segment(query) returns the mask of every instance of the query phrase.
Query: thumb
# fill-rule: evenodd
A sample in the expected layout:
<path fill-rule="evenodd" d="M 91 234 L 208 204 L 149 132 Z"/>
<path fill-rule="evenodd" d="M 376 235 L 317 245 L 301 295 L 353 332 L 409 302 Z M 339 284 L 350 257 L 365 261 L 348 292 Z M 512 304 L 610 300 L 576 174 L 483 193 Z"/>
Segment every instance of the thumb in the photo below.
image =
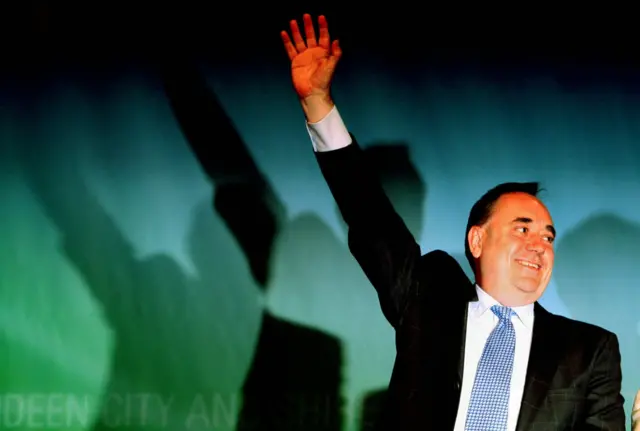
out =
<path fill-rule="evenodd" d="M 336 67 L 338 62 L 342 55 L 342 51 L 338 40 L 334 40 L 331 46 L 331 47 L 330 55 L 328 61 L 328 65 L 331 71 L 333 71 Z"/>

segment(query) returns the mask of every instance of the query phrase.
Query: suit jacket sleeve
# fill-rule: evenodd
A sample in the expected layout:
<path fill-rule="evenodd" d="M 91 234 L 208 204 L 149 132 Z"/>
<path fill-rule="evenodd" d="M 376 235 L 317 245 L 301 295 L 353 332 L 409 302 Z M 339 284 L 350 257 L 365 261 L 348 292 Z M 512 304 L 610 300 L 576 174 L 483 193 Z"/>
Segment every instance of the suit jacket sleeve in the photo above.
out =
<path fill-rule="evenodd" d="M 350 250 L 377 291 L 383 313 L 392 326 L 397 327 L 401 321 L 405 309 L 415 292 L 412 292 L 414 272 L 420 257 L 420 249 L 404 222 L 394 209 L 377 178 L 367 165 L 362 150 L 352 135 L 352 144 L 336 150 L 315 153 L 322 173 L 348 227 L 348 240 Z"/>
<path fill-rule="evenodd" d="M 587 395 L 587 411 L 584 430 L 625 430 L 625 414 L 623 408 L 624 400 L 621 394 L 621 382 L 622 378 L 621 367 L 621 358 L 618 340 L 615 334 L 608 332 L 595 356 L 591 373 Z"/>

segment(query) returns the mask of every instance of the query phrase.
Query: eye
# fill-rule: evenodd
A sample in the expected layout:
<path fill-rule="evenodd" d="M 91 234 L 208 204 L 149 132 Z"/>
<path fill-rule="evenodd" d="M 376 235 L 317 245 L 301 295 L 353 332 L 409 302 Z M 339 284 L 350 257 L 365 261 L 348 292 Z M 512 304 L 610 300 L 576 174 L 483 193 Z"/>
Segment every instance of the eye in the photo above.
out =
<path fill-rule="evenodd" d="M 550 243 L 553 243 L 555 240 L 556 239 L 552 236 L 545 236 L 544 239 Z"/>
<path fill-rule="evenodd" d="M 521 232 L 523 233 L 527 233 L 529 229 L 525 226 L 518 226 L 520 227 L 516 227 L 516 230 Z"/>

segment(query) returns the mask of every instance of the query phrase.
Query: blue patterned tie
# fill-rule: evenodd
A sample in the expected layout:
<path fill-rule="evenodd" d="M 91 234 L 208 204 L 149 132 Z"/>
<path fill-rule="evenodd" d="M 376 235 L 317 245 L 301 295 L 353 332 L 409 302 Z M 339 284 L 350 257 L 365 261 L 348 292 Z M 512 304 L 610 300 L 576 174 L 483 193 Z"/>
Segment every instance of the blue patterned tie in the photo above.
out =
<path fill-rule="evenodd" d="M 478 366 L 473 387 L 466 423 L 465 431 L 505 431 L 507 424 L 509 397 L 511 379 L 516 339 L 511 317 L 515 314 L 512 309 L 504 306 L 494 305 L 490 309 L 500 320 L 488 338 Z"/>

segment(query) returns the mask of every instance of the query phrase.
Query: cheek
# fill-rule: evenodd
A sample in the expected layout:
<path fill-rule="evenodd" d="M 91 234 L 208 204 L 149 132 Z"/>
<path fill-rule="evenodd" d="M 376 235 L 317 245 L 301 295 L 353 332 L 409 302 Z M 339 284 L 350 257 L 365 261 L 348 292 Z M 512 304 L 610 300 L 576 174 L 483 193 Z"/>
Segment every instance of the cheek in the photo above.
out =
<path fill-rule="evenodd" d="M 514 258 L 520 253 L 522 252 L 525 247 L 525 242 L 517 239 L 512 239 L 505 243 L 503 247 L 504 253 L 507 257 Z"/>
<path fill-rule="evenodd" d="M 518 254 L 518 249 L 517 245 L 512 242 L 501 245 L 503 246 L 497 250 L 497 260 L 499 264 L 504 270 L 508 270 L 514 267 L 514 260 Z"/>

